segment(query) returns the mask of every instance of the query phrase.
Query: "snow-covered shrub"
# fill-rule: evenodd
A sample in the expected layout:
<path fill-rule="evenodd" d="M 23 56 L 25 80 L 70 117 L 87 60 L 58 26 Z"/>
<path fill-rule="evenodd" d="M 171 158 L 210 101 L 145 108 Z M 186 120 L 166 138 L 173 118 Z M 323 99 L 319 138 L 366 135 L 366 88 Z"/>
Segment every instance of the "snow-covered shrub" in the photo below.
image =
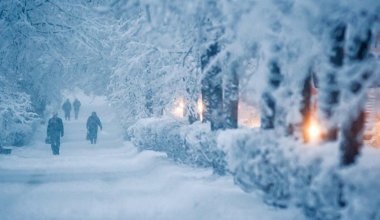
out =
<path fill-rule="evenodd" d="M 291 161 L 287 159 L 283 151 L 283 146 L 280 145 L 274 137 L 277 136 L 272 132 L 265 132 L 246 129 L 248 130 L 234 130 L 222 132 L 219 136 L 218 140 L 218 144 L 227 154 L 227 160 L 229 169 L 233 172 L 235 183 L 239 185 L 245 192 L 250 192 L 258 188 L 265 192 L 265 201 L 271 204 L 283 207 L 287 205 L 287 203 L 290 198 L 290 187 L 289 170 L 291 166 Z"/>
<path fill-rule="evenodd" d="M 319 145 L 306 145 L 291 138 L 277 138 L 276 131 L 262 131 L 249 129 L 241 130 L 222 131 L 218 137 L 218 146 L 226 152 L 226 159 L 228 163 L 228 169 L 232 172 L 236 184 L 240 186 L 244 191 L 251 192 L 259 188 L 263 193 L 264 201 L 269 204 L 281 207 L 294 206 L 300 207 L 308 218 L 313 219 L 327 220 L 340 219 L 380 219 L 380 186 L 379 182 L 380 174 L 380 164 L 377 159 L 380 155 L 376 150 L 365 148 L 363 154 L 358 163 L 351 167 L 343 169 L 339 168 L 339 157 L 338 144 L 334 143 Z"/>
<path fill-rule="evenodd" d="M 202 167 L 212 167 L 215 173 L 220 174 L 225 174 L 227 164 L 225 160 L 225 156 L 224 152 L 217 148 L 216 140 L 217 132 L 212 132 L 210 129 L 210 125 L 208 124 L 198 122 L 191 125 L 186 125 L 181 128 L 181 136 L 184 141 L 184 146 L 186 150 L 187 154 L 186 161 L 191 164 L 195 164 Z"/>
<path fill-rule="evenodd" d="M 20 146 L 25 144 L 31 136 L 35 123 L 38 117 L 32 110 L 32 105 L 30 100 L 30 96 L 24 93 L 16 91 L 14 87 L 11 87 L 3 77 L 0 77 L 0 145 L 11 145 Z"/>
<path fill-rule="evenodd" d="M 368 148 L 363 148 L 362 155 L 359 159 L 356 165 L 350 167 L 342 170 L 341 175 L 344 182 L 344 198 L 347 203 L 347 205 L 342 214 L 343 219 L 353 220 L 360 219 L 380 220 L 380 159 L 380 153 L 378 149 Z"/>
<path fill-rule="evenodd" d="M 187 164 L 194 165 L 201 167 L 212 167 L 217 174 L 225 174 L 226 163 L 224 159 L 225 153 L 216 147 L 216 133 L 211 131 L 208 124 L 196 123 L 190 125 L 183 121 L 179 121 L 169 117 L 167 118 L 155 118 L 141 119 L 128 129 L 128 135 L 137 148 L 141 150 L 152 150 L 164 152 L 171 158 L 176 161 Z"/>
<path fill-rule="evenodd" d="M 167 152 L 169 157 L 173 153 L 175 147 L 177 152 L 177 157 L 181 157 L 179 147 L 183 147 L 183 141 L 181 138 L 179 131 L 181 126 L 184 126 L 184 122 L 178 121 L 171 118 L 146 118 L 139 120 L 132 126 L 128 129 L 128 135 L 137 148 L 141 150 L 150 150 Z"/>
<path fill-rule="evenodd" d="M 334 190 L 331 185 L 326 188 L 333 175 L 329 173 L 325 174 L 322 170 L 322 166 L 331 167 L 320 159 L 327 153 L 320 149 L 307 149 L 301 144 L 295 140 L 288 138 L 281 138 L 275 131 L 247 130 L 226 131 L 221 133 L 218 138 L 218 146 L 226 152 L 227 156 L 228 168 L 233 172 L 235 183 L 241 187 L 245 192 L 251 192 L 259 188 L 263 193 L 264 201 L 269 204 L 280 207 L 286 207 L 293 204 L 302 207 L 306 215 L 312 216 L 316 219 L 335 219 L 327 217 L 338 213 L 332 214 L 328 212 L 331 207 L 331 203 L 335 198 L 329 190 Z M 318 183 L 318 176 L 323 174 L 324 178 Z M 324 195 L 325 191 L 330 194 Z"/>

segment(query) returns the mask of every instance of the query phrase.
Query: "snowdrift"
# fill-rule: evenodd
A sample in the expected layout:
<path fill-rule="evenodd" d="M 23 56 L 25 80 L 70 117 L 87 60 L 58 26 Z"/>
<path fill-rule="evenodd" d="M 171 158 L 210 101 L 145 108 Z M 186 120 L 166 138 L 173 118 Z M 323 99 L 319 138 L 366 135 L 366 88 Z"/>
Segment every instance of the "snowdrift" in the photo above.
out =
<path fill-rule="evenodd" d="M 337 143 L 321 145 L 306 145 L 290 137 L 282 137 L 274 131 L 262 131 L 258 129 L 242 129 L 211 132 L 208 124 L 196 123 L 190 126 L 184 121 L 180 121 L 170 118 L 152 118 L 139 120 L 136 124 L 129 128 L 128 133 L 133 143 L 141 150 L 152 150 L 164 152 L 171 158 L 179 162 L 202 167 L 212 167 L 217 174 L 231 173 L 236 184 L 247 193 L 258 190 L 262 192 L 263 199 L 267 204 L 282 208 L 297 206 L 311 219 L 376 219 L 380 219 L 380 182 L 380 168 L 380 162 L 376 159 L 380 157 L 378 150 L 365 148 L 360 159 L 356 165 L 344 169 L 339 167 L 339 152 Z"/>

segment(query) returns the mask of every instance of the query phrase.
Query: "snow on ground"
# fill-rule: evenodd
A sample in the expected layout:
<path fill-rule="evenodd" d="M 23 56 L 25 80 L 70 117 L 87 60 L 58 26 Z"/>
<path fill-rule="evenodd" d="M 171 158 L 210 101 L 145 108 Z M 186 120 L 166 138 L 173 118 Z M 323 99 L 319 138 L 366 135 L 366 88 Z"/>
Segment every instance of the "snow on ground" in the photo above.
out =
<path fill-rule="evenodd" d="M 298 210 L 290 209 L 284 210 L 270 207 L 261 202 L 260 195 L 243 193 L 234 183 L 231 176 L 223 177 L 213 175 L 211 169 L 200 169 L 177 164 L 167 159 L 165 154 L 149 151 L 138 152 L 132 143 L 122 141 L 122 130 L 118 123 L 118 118 L 112 110 L 102 98 L 95 98 L 81 97 L 83 109 L 78 121 L 64 122 L 65 132 L 61 147 L 61 155 L 57 157 L 51 155 L 50 146 L 43 143 L 46 126 L 42 126 L 36 135 L 35 140 L 31 145 L 13 150 L 12 155 L 0 155 L 0 219 L 5 220 L 12 219 L 163 219 L 167 220 L 174 219 L 258 219 L 262 220 L 283 219 L 304 219 Z M 85 139 L 85 122 L 91 111 L 96 111 L 104 125 L 104 129 L 100 132 L 97 145 L 90 145 Z"/>

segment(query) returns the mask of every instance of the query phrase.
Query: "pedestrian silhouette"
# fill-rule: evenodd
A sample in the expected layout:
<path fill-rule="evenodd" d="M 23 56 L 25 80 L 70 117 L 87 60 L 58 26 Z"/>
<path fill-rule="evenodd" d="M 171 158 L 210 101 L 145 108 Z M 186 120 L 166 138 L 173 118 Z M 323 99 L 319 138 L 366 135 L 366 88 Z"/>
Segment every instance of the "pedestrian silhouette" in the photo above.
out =
<path fill-rule="evenodd" d="M 70 120 L 70 116 L 72 107 L 71 103 L 69 99 L 67 99 L 63 105 L 62 108 L 65 114 L 65 120 Z"/>
<path fill-rule="evenodd" d="M 49 118 L 47 129 L 47 135 L 46 142 L 51 144 L 51 147 L 53 155 L 59 155 L 60 145 L 60 138 L 64 136 L 64 129 L 62 119 L 58 117 L 58 113 L 54 113 L 52 118 L 50 120 Z"/>
<path fill-rule="evenodd" d="M 87 139 L 90 140 L 91 144 L 96 144 L 97 140 L 97 138 L 98 126 L 102 131 L 102 125 L 100 120 L 96 113 L 97 112 L 92 112 L 91 116 L 89 116 L 89 117 L 86 124 L 87 130 Z"/>
<path fill-rule="evenodd" d="M 73 103 L 74 110 L 75 116 L 75 120 L 79 119 L 78 118 L 80 108 L 81 104 L 81 103 L 76 97 Z"/>

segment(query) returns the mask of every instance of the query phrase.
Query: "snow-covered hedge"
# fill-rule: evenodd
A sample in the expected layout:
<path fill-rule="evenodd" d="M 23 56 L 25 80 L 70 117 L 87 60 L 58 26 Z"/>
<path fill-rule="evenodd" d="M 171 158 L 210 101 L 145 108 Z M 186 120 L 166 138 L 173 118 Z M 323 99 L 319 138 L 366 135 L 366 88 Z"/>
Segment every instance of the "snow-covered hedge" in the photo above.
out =
<path fill-rule="evenodd" d="M 339 154 L 338 145 L 334 143 L 319 145 L 307 145 L 289 137 L 283 137 L 274 131 L 264 131 L 257 129 L 241 129 L 211 132 L 208 124 L 196 123 L 192 125 L 170 118 L 153 118 L 140 120 L 133 126 L 128 131 L 132 141 L 140 150 L 152 150 L 166 152 L 169 157 L 177 161 L 202 167 L 212 167 L 216 173 L 223 174 L 228 170 L 233 175 L 235 183 L 246 192 L 261 190 L 265 202 L 271 205 L 279 207 L 297 206 L 311 219 L 331 220 L 336 219 L 369 219 L 380 220 L 380 159 L 380 151 L 369 148 L 364 148 L 361 158 L 356 165 L 348 168 L 340 168 L 339 163 Z"/>
<path fill-rule="evenodd" d="M 179 121 L 169 117 L 167 118 L 154 118 L 142 119 L 128 129 L 128 135 L 133 143 L 141 150 L 152 150 L 164 152 L 171 158 L 179 162 L 204 167 L 212 167 L 217 174 L 224 174 L 225 172 L 226 163 L 224 159 L 224 152 L 217 148 L 216 143 L 216 133 L 212 132 L 207 124 L 197 123 L 190 125 L 183 121 Z"/>
<path fill-rule="evenodd" d="M 339 154 L 337 144 L 328 144 L 317 146 L 302 144 L 291 138 L 283 138 L 274 131 L 244 130 L 235 130 L 221 132 L 218 138 L 218 146 L 226 152 L 226 159 L 228 163 L 228 169 L 232 171 L 235 182 L 247 193 L 259 188 L 263 193 L 264 200 L 269 204 L 281 207 L 292 205 L 299 206 L 310 219 L 380 219 L 379 207 L 380 203 L 380 185 L 379 181 L 380 173 L 380 162 L 374 162 L 380 157 L 380 153 L 376 151 L 376 156 L 369 157 L 368 149 L 366 149 L 361 160 L 358 164 L 345 170 L 339 167 Z"/>

